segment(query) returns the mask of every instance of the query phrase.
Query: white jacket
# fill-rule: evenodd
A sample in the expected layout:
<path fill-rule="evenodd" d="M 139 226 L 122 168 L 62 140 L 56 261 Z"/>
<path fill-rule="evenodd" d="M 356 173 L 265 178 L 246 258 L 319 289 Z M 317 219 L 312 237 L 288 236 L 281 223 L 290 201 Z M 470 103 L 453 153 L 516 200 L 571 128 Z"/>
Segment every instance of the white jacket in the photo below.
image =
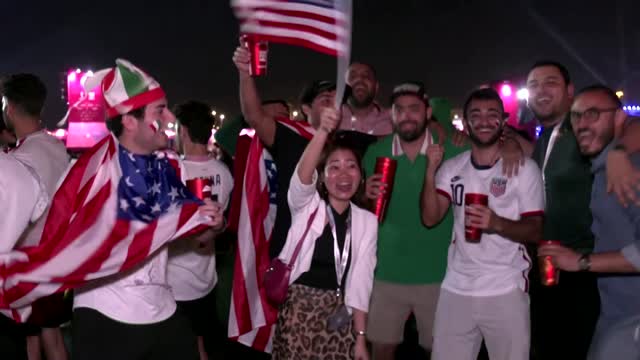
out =
<path fill-rule="evenodd" d="M 278 258 L 288 264 L 297 244 L 305 230 L 310 216 L 319 205 L 318 211 L 304 241 L 291 273 L 290 284 L 294 282 L 304 273 L 310 269 L 315 247 L 316 239 L 323 233 L 326 223 L 326 202 L 321 199 L 316 189 L 317 173 L 314 173 L 312 184 L 308 185 L 302 184 L 296 169 L 292 177 L 288 193 L 288 201 L 292 216 L 292 224 L 287 236 L 286 242 Z M 373 282 L 374 271 L 376 264 L 376 254 L 378 223 L 374 214 L 351 203 L 351 229 L 352 235 L 351 262 L 345 284 L 345 302 L 348 308 L 368 312 L 370 298 Z"/>

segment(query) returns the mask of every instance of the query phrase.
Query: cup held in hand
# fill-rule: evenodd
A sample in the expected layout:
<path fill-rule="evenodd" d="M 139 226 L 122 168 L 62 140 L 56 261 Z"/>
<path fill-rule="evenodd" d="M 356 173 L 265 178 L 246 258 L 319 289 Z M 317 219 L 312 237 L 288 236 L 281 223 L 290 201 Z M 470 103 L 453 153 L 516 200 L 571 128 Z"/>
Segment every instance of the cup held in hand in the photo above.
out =
<path fill-rule="evenodd" d="M 466 193 L 465 196 L 465 206 L 474 205 L 479 205 L 488 206 L 488 197 L 486 194 L 472 193 Z M 472 226 L 465 226 L 465 237 L 467 241 L 472 242 L 480 242 L 482 235 L 482 230 Z"/>
<path fill-rule="evenodd" d="M 391 195 L 393 187 L 395 175 L 397 167 L 397 161 L 387 157 L 379 157 L 376 159 L 375 174 L 382 174 L 381 182 L 386 185 L 386 189 L 384 193 L 379 196 L 374 205 L 374 212 L 378 219 L 379 223 L 383 222 Z"/>
<path fill-rule="evenodd" d="M 254 35 L 242 35 L 241 40 L 245 46 L 249 51 L 251 56 L 250 65 L 250 75 L 257 77 L 266 75 L 267 71 L 268 57 L 268 41 L 261 40 Z"/>
<path fill-rule="evenodd" d="M 186 183 L 188 189 L 197 197 L 201 200 L 212 197 L 212 178 L 194 178 L 196 179 L 187 180 Z"/>

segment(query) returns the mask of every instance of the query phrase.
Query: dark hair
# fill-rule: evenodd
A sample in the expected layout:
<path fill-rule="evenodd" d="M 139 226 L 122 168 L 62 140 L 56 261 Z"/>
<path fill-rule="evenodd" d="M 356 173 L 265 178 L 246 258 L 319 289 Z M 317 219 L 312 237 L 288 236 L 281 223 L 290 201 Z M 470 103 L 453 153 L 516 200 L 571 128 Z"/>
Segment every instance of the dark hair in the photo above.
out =
<path fill-rule="evenodd" d="M 561 74 L 565 82 L 565 86 L 571 84 L 571 80 L 570 75 L 568 70 L 565 66 L 558 62 L 550 60 L 540 60 L 535 63 L 530 68 L 528 72 L 529 73 L 537 68 L 550 66 L 556 68 Z"/>
<path fill-rule="evenodd" d="M 124 115 L 120 114 L 107 120 L 106 125 L 108 130 L 110 130 L 115 136 L 119 138 L 122 134 L 124 129 L 122 121 Z M 145 110 L 146 109 L 146 105 L 142 107 L 131 111 L 125 115 L 130 115 L 138 119 L 143 119 Z"/>
<path fill-rule="evenodd" d="M 366 66 L 371 72 L 376 80 L 378 79 L 376 69 L 369 63 L 358 61 L 354 61 L 350 64 L 349 69 L 350 71 L 351 66 L 356 65 L 356 64 Z"/>
<path fill-rule="evenodd" d="M 356 192 L 352 197 L 351 201 L 355 204 L 361 207 L 364 207 L 365 189 L 364 181 L 366 176 L 362 161 L 363 157 L 361 151 L 355 144 L 352 139 L 339 136 L 333 136 L 325 146 L 321 155 L 317 168 L 318 174 L 322 174 L 327 163 L 327 161 L 330 155 L 339 150 L 346 150 L 352 152 L 359 166 L 361 177 L 361 181 Z M 317 190 L 323 200 L 328 201 L 328 192 L 323 181 L 317 181 Z"/>
<path fill-rule="evenodd" d="M 269 99 L 271 100 L 266 100 L 262 101 L 261 105 L 280 104 L 282 105 L 286 108 L 289 113 L 290 111 L 290 106 L 288 102 L 286 100 L 282 99 Z"/>
<path fill-rule="evenodd" d="M 465 118 L 469 117 L 468 116 L 468 112 L 470 104 L 474 100 L 482 100 L 486 101 L 493 100 L 499 102 L 502 113 L 504 113 L 504 106 L 502 100 L 496 90 L 492 88 L 481 88 L 483 89 L 478 89 L 472 92 L 467 99 L 464 104 L 463 113 Z"/>
<path fill-rule="evenodd" d="M 23 112 L 28 115 L 35 117 L 39 117 L 43 109 L 47 94 L 46 87 L 40 78 L 32 74 L 23 73 L 11 75 L 3 79 L 0 93 L 15 105 Z"/>
<path fill-rule="evenodd" d="M 598 92 L 604 95 L 614 104 L 616 108 L 622 108 L 622 103 L 614 91 L 610 88 L 602 84 L 594 84 L 581 89 L 575 94 L 574 99 L 581 95 L 587 93 Z"/>
<path fill-rule="evenodd" d="M 180 125 L 184 127 L 187 131 L 187 133 L 192 142 L 203 145 L 207 145 L 211 136 L 211 131 L 216 123 L 216 118 L 212 115 L 210 106 L 205 103 L 196 101 L 190 101 L 177 105 L 174 109 L 174 113 Z"/>

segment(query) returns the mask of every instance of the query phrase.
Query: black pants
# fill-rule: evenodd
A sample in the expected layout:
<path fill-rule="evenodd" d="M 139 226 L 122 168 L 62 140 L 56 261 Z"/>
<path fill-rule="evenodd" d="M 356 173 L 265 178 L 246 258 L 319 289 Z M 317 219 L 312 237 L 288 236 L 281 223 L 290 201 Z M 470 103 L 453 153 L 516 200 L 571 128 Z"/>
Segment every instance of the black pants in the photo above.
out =
<path fill-rule="evenodd" d="M 26 338 L 25 333 L 22 327 L 4 315 L 0 315 L 0 359 L 8 359 L 25 360 L 27 359 L 26 344 Z"/>
<path fill-rule="evenodd" d="M 207 295 L 199 299 L 188 301 L 177 301 L 178 310 L 188 321 L 192 330 L 196 336 L 202 336 L 205 349 L 210 359 L 211 358 L 221 357 L 221 348 L 226 340 L 226 329 L 221 327 L 222 325 L 218 319 L 216 311 L 216 290 L 214 289 Z"/>
<path fill-rule="evenodd" d="M 531 347 L 533 360 L 552 360 L 556 359 L 569 360 L 582 360 L 586 359 L 588 351 L 599 315 L 600 305 L 596 276 L 591 273 L 579 273 L 561 272 L 558 285 L 550 287 L 541 286 L 538 266 L 535 260 L 530 274 L 531 286 Z"/>
<path fill-rule="evenodd" d="M 74 309 L 72 326 L 73 330 L 72 359 L 77 360 L 110 360 L 114 359 L 123 360 L 172 360 L 176 359 L 199 360 L 199 355 L 196 338 L 187 321 L 178 311 L 166 320 L 153 324 L 138 325 L 122 323 L 109 318 L 95 310 L 87 308 Z"/>

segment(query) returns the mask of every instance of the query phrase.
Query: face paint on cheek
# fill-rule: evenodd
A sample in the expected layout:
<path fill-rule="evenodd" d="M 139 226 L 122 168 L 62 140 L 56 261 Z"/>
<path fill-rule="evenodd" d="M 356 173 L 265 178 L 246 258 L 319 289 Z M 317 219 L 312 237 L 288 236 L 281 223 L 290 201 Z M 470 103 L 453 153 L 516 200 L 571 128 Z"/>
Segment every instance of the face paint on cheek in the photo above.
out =
<path fill-rule="evenodd" d="M 160 120 L 156 120 L 149 124 L 149 126 L 155 134 L 156 133 L 159 131 L 161 125 Z"/>

